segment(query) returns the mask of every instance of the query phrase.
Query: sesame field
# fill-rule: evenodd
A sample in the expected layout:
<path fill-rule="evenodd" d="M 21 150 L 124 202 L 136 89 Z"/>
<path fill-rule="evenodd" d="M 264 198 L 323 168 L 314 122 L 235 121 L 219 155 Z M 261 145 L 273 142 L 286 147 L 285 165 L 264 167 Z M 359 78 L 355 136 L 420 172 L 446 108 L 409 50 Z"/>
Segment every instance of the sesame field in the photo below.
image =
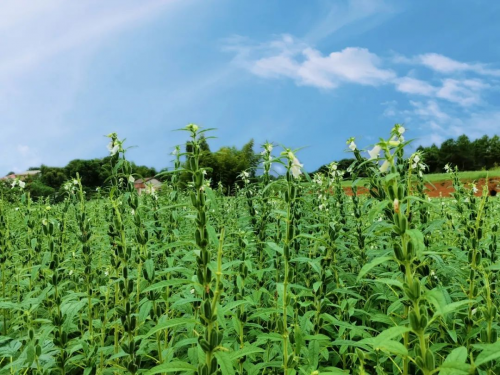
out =
<path fill-rule="evenodd" d="M 310 375 L 371 374 L 437 375 L 500 374 L 500 344 L 498 340 L 500 203 L 491 193 L 487 180 L 480 185 L 461 182 L 455 169 L 447 169 L 452 185 L 451 195 L 430 198 L 426 189 L 427 179 L 421 154 L 405 155 L 404 129 L 396 124 L 387 140 L 381 140 L 369 153 L 371 159 L 364 159 L 352 138 L 347 144 L 356 161 L 350 168 L 352 179 L 347 194 L 342 172 L 332 163 L 327 173 L 310 179 L 301 171 L 300 152 L 263 145 L 261 179 L 252 179 L 244 172 L 233 196 L 210 186 L 200 162 L 199 136 L 205 132 L 192 123 L 184 129 L 191 148 L 184 154 L 177 153 L 174 167 L 160 191 L 151 190 L 139 196 L 133 186 L 134 178 L 121 141 L 111 133 L 112 177 L 96 198 L 87 201 L 79 177 L 67 183 L 63 202 L 33 201 L 19 183 L 13 185 L 17 200 L 9 202 L 0 198 L 0 374 L 85 374 Z M 272 163 L 280 163 L 287 171 L 283 178 L 271 179 Z M 180 170 L 191 176 L 187 187 L 180 189 Z"/>

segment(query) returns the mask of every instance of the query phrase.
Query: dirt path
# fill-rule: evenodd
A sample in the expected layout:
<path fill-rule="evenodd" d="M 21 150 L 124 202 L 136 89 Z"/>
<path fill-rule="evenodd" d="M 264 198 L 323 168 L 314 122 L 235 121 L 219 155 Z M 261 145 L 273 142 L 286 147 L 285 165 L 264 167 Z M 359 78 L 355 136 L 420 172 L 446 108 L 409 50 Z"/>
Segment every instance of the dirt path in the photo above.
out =
<path fill-rule="evenodd" d="M 432 198 L 441 197 L 450 197 L 454 191 L 452 179 L 451 180 L 443 181 L 431 183 L 426 183 L 427 192 L 428 196 Z M 495 196 L 500 190 L 500 178 L 496 177 L 489 180 L 488 189 L 490 195 Z M 476 181 L 476 187 L 478 190 L 475 196 L 482 196 L 483 187 L 486 183 L 486 180 L 483 178 Z M 357 195 L 365 194 L 369 193 L 367 188 L 363 187 L 358 187 Z M 352 190 L 349 186 L 344 189 L 347 195 L 351 196 L 353 195 Z M 470 185 L 473 181 L 462 180 L 466 187 L 470 189 Z"/>

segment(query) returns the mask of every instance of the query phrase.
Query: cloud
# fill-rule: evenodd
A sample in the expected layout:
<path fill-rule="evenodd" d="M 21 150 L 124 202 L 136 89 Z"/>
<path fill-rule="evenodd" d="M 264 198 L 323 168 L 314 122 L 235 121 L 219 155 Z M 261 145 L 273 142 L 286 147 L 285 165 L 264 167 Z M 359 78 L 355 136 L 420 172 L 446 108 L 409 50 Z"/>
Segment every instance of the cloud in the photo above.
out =
<path fill-rule="evenodd" d="M 402 77 L 394 80 L 396 90 L 407 94 L 423 96 L 442 99 L 446 100 L 464 107 L 468 107 L 482 103 L 482 93 L 492 87 L 478 79 L 458 79 L 448 78 L 441 80 L 440 85 L 433 85 L 428 82 L 410 77 Z"/>
<path fill-rule="evenodd" d="M 424 135 L 418 139 L 418 144 L 426 146 L 433 144 L 441 144 L 445 139 L 454 138 L 466 133 L 472 139 L 478 138 L 484 135 L 493 135 L 498 133 L 498 124 L 500 124 L 500 111 L 492 108 L 484 108 L 473 112 L 460 110 L 460 107 L 456 108 L 445 102 L 440 102 L 433 100 L 419 101 L 409 100 L 410 107 L 402 109 L 398 107 L 398 103 L 394 101 L 381 103 L 386 107 L 384 115 L 388 117 L 399 119 L 404 118 L 408 128 L 418 129 Z"/>
<path fill-rule="evenodd" d="M 403 56 L 397 56 L 392 60 L 397 63 L 404 63 L 409 64 L 422 65 L 436 72 L 444 74 L 449 74 L 471 72 L 481 75 L 500 77 L 500 69 L 493 69 L 482 63 L 467 63 L 458 61 L 437 53 L 427 53 L 418 55 L 412 58 L 408 58 Z"/>
<path fill-rule="evenodd" d="M 427 96 L 433 96 L 436 92 L 436 88 L 432 85 L 427 82 L 415 78 L 409 77 L 402 77 L 394 80 L 394 83 L 398 91 L 409 94 L 415 94 Z"/>
<path fill-rule="evenodd" d="M 300 86 L 308 86 L 324 89 L 335 89 L 344 84 L 353 84 L 373 86 L 392 84 L 395 90 L 411 96 L 415 95 L 444 100 L 465 107 L 482 104 L 482 94 L 487 90 L 491 89 L 491 85 L 485 83 L 480 79 L 472 77 L 445 77 L 428 81 L 411 76 L 398 76 L 396 71 L 385 65 L 391 64 L 390 60 L 385 60 L 365 48 L 357 47 L 347 47 L 339 51 L 335 51 L 325 55 L 305 42 L 287 34 L 265 43 L 257 44 L 240 37 L 229 40 L 225 50 L 235 52 L 234 63 L 260 77 L 271 79 L 290 79 Z M 392 62 L 413 61 L 419 59 L 443 72 L 453 72 L 459 70 L 467 71 L 472 69 L 469 64 L 458 62 L 437 54 L 426 54 L 414 59 L 398 56 Z"/>
<path fill-rule="evenodd" d="M 436 95 L 438 97 L 461 105 L 467 107 L 481 102 L 481 92 L 485 89 L 491 87 L 479 80 L 467 79 L 463 80 L 451 79 L 444 79 L 442 86 L 437 90 Z"/>
<path fill-rule="evenodd" d="M 395 72 L 380 67 L 381 61 L 378 56 L 372 53 L 367 48 L 349 47 L 337 52 L 333 52 L 326 56 L 319 51 L 295 39 L 289 35 L 285 35 L 276 40 L 256 46 L 229 46 L 229 50 L 237 51 L 236 61 L 256 75 L 266 78 L 289 78 L 295 81 L 297 85 L 329 89 L 335 88 L 344 83 L 352 83 L 375 86 L 390 82 L 395 76 Z"/>
<path fill-rule="evenodd" d="M 449 115 L 443 111 L 437 102 L 433 100 L 426 101 L 428 102 L 409 101 L 413 108 L 413 114 L 417 115 L 420 117 L 430 119 L 435 119 L 441 121 L 446 121 L 450 119 Z M 435 129 L 440 129 L 441 127 L 435 123 L 431 126 Z"/>

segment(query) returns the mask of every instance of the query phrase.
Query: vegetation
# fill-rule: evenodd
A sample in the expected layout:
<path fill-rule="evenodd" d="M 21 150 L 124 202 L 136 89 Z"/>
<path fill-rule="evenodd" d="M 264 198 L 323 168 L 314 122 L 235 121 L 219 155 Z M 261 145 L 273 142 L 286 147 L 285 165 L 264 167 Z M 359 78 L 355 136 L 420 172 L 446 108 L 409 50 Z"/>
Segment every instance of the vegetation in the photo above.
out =
<path fill-rule="evenodd" d="M 425 161 L 428 166 L 431 173 L 443 171 L 446 164 L 452 164 L 458 166 L 460 170 L 464 171 L 487 170 L 500 166 L 500 137 L 496 135 L 490 138 L 486 135 L 481 138 L 472 141 L 465 135 L 461 135 L 456 140 L 450 139 L 443 142 L 439 147 L 434 144 L 429 147 L 424 147 L 420 146 L 417 150 L 422 151 Z"/>
<path fill-rule="evenodd" d="M 428 147 L 418 146 L 417 151 L 421 152 L 423 158 L 431 174 L 444 172 L 444 166 L 448 164 L 457 166 L 462 171 L 477 171 L 494 169 L 500 167 L 500 137 L 496 135 L 490 138 L 486 135 L 481 138 L 472 141 L 465 135 L 461 135 L 456 140 L 450 139 L 443 142 L 440 146 L 432 145 Z M 351 177 L 347 169 L 356 160 L 347 158 L 337 162 L 340 169 L 346 171 L 345 177 Z M 329 170 L 327 163 L 311 174 L 318 173 L 325 173 Z"/>
<path fill-rule="evenodd" d="M 211 152 L 210 148 L 205 137 L 201 136 L 199 140 L 199 166 L 205 169 L 205 178 L 209 181 L 212 188 L 217 188 L 221 185 L 225 191 L 229 191 L 236 185 L 241 186 L 242 181 L 238 176 L 245 171 L 249 174 L 249 178 L 255 178 L 255 170 L 260 160 L 260 156 L 253 151 L 254 143 L 253 139 L 247 143 L 239 150 L 234 147 L 223 147 L 215 152 Z M 181 175 L 181 186 L 184 187 L 191 181 L 191 173 L 186 163 L 185 170 Z M 193 152 L 193 142 L 186 143 L 186 153 L 189 154 Z"/>
<path fill-rule="evenodd" d="M 123 144 L 114 133 L 110 135 L 110 187 L 101 191 L 98 199 L 86 201 L 81 175 L 64 183 L 65 199 L 60 203 L 34 202 L 23 181 L 16 181 L 11 191 L 13 202 L 0 199 L 0 374 L 250 374 L 318 374 L 491 375 L 500 373 L 498 270 L 499 202 L 485 191 L 477 198 L 475 185 L 462 185 L 455 170 L 448 171 L 456 189 L 451 199 L 427 199 L 424 186 L 425 170 L 420 152 L 404 158 L 403 126 L 398 125 L 369 152 L 370 160 L 363 159 L 352 138 L 348 142 L 355 161 L 351 171 L 353 182 L 363 172 L 370 195 L 348 197 L 342 188 L 343 172 L 336 163 L 304 184 L 302 166 L 293 150 L 283 149 L 279 155 L 270 143 L 264 144 L 262 178 L 254 183 L 246 172 L 240 174 L 242 187 L 229 197 L 220 186 L 213 188 L 207 178 L 209 171 L 202 161 L 206 131 L 191 123 L 184 129 L 189 136 L 187 153 L 178 153 L 163 195 L 137 195 L 133 186 L 133 165 L 126 160 Z M 272 181 L 269 175 L 272 163 L 281 163 L 287 170 L 285 178 Z M 191 176 L 185 191 L 178 188 L 183 175 Z"/>

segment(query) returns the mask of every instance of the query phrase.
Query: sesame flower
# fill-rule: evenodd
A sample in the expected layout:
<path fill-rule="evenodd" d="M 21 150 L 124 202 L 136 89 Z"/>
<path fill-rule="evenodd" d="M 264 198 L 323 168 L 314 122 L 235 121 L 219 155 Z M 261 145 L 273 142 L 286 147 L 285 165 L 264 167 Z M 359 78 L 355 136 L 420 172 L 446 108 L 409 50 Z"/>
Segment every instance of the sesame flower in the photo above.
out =
<path fill-rule="evenodd" d="M 303 166 L 296 157 L 291 151 L 288 151 L 287 156 L 291 163 L 290 171 L 294 177 L 295 178 L 299 178 L 302 173 L 301 169 Z"/>
<path fill-rule="evenodd" d="M 390 164 L 389 161 L 385 160 L 383 164 L 381 165 L 379 169 L 382 173 L 386 172 L 389 168 Z"/>
<path fill-rule="evenodd" d="M 382 149 L 380 145 L 376 145 L 372 150 L 368 151 L 369 156 L 369 160 L 375 159 L 378 158 L 380 153 Z"/>
<path fill-rule="evenodd" d="M 200 128 L 195 124 L 191 123 L 189 124 L 184 128 L 194 133 Z"/>

